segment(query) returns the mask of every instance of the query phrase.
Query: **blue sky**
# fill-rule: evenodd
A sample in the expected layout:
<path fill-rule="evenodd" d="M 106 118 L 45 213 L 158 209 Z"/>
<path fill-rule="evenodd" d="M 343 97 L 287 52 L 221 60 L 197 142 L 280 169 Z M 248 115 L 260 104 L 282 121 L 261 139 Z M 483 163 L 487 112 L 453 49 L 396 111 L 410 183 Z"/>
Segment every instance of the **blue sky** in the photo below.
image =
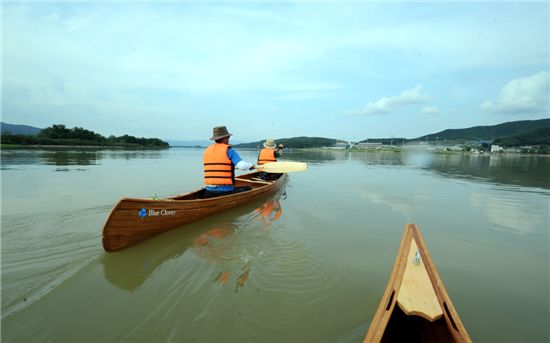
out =
<path fill-rule="evenodd" d="M 214 126 L 226 125 L 236 140 L 253 141 L 271 137 L 318 136 L 349 140 L 391 136 L 412 138 L 446 129 L 496 124 L 508 121 L 549 118 L 549 6 L 548 2 L 287 2 L 162 2 L 90 2 L 62 3 L 8 2 L 2 4 L 2 122 L 44 127 L 59 123 L 91 129 L 104 135 L 121 134 L 169 139 L 208 139 Z"/>

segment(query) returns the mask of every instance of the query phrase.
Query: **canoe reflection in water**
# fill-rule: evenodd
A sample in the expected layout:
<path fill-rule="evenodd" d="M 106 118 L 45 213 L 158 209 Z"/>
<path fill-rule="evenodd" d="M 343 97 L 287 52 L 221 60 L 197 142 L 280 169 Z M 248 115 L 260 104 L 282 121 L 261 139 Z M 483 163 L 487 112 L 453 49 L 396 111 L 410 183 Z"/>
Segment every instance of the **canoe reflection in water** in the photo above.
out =
<path fill-rule="evenodd" d="M 177 258 L 187 252 L 192 252 L 201 259 L 222 269 L 214 278 L 213 282 L 224 285 L 235 282 L 235 290 L 238 291 L 243 288 L 249 279 L 252 262 L 262 255 L 265 243 L 258 245 L 258 241 L 264 240 L 271 224 L 279 220 L 283 214 L 280 199 L 286 197 L 283 191 L 273 197 L 251 203 L 215 216 L 221 220 L 208 228 L 204 228 L 204 223 L 188 224 L 188 230 L 174 230 L 156 237 L 137 246 L 114 253 L 105 253 L 102 257 L 101 262 L 106 280 L 116 287 L 128 291 L 134 291 L 144 283 L 165 261 Z"/>
<path fill-rule="evenodd" d="M 269 201 L 263 204 L 262 207 L 256 209 L 255 212 L 259 215 L 258 219 L 263 220 L 264 224 L 267 225 L 278 220 L 282 214 L 282 210 L 279 199 L 276 198 L 271 201 Z"/>
<path fill-rule="evenodd" d="M 229 284 L 232 279 L 235 278 L 235 292 L 243 288 L 249 279 L 252 263 L 254 261 L 261 257 L 263 251 L 255 245 L 251 245 L 240 237 L 234 237 L 239 230 L 239 227 L 233 223 L 222 223 L 195 237 L 192 241 L 195 254 L 213 264 L 221 266 L 224 269 L 218 273 L 213 281 L 223 286 Z M 260 221 L 263 225 L 262 230 L 258 230 L 255 224 L 253 230 L 259 232 L 269 230 L 270 224 L 279 220 L 283 213 L 279 198 L 278 196 L 273 199 L 266 201 L 252 212 L 254 222 Z"/>

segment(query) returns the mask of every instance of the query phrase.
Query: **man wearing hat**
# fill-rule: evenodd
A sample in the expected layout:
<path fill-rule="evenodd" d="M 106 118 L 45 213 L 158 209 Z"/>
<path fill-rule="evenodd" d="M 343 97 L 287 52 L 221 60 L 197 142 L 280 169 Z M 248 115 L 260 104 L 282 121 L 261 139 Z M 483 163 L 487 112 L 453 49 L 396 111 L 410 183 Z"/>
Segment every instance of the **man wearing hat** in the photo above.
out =
<path fill-rule="evenodd" d="M 280 144 L 276 152 L 276 145 L 272 138 L 268 138 L 263 144 L 264 148 L 260 152 L 258 156 L 258 160 L 257 164 L 260 165 L 271 162 L 276 162 L 278 157 L 282 156 L 282 150 L 284 146 Z M 260 172 L 258 176 L 265 180 L 273 180 L 279 178 L 280 174 Z"/>
<path fill-rule="evenodd" d="M 242 170 L 249 170 L 255 168 L 254 164 L 243 161 L 235 150 L 233 150 L 229 144 L 229 139 L 231 135 L 227 130 L 225 126 L 213 127 L 213 136 L 209 139 L 216 141 L 205 150 L 203 155 L 204 169 L 204 182 L 206 186 L 204 198 L 208 198 L 251 190 L 251 187 L 246 186 L 242 187 L 234 187 L 235 179 L 235 168 Z"/>

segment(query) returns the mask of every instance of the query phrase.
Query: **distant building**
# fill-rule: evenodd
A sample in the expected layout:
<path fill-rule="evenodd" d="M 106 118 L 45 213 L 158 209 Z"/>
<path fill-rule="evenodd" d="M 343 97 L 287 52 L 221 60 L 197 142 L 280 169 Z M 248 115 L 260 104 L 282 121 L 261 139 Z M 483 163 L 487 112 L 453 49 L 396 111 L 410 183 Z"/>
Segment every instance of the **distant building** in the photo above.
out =
<path fill-rule="evenodd" d="M 491 145 L 491 153 L 499 152 L 503 152 L 504 150 L 505 149 L 501 146 L 497 145 Z"/>
<path fill-rule="evenodd" d="M 346 149 L 350 147 L 350 143 L 346 142 L 336 142 L 334 146 L 334 149 Z"/>
<path fill-rule="evenodd" d="M 358 143 L 354 146 L 360 148 L 364 148 L 376 146 L 380 146 L 383 144 L 380 142 L 360 142 L 362 143 Z"/>

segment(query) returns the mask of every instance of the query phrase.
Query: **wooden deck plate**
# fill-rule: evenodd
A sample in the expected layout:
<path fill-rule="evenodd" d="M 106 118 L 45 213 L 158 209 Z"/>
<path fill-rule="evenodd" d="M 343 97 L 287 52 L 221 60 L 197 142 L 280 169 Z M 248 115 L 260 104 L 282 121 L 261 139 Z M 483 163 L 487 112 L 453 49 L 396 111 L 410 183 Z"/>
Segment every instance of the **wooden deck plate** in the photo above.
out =
<path fill-rule="evenodd" d="M 418 265 L 414 263 L 415 256 L 418 251 L 418 247 L 413 237 L 410 245 L 409 252 L 407 257 L 405 270 L 401 287 L 397 297 L 397 303 L 407 315 L 417 315 L 423 317 L 432 322 L 440 318 L 443 313 L 432 285 L 426 268 L 421 257 L 418 261 Z"/>

